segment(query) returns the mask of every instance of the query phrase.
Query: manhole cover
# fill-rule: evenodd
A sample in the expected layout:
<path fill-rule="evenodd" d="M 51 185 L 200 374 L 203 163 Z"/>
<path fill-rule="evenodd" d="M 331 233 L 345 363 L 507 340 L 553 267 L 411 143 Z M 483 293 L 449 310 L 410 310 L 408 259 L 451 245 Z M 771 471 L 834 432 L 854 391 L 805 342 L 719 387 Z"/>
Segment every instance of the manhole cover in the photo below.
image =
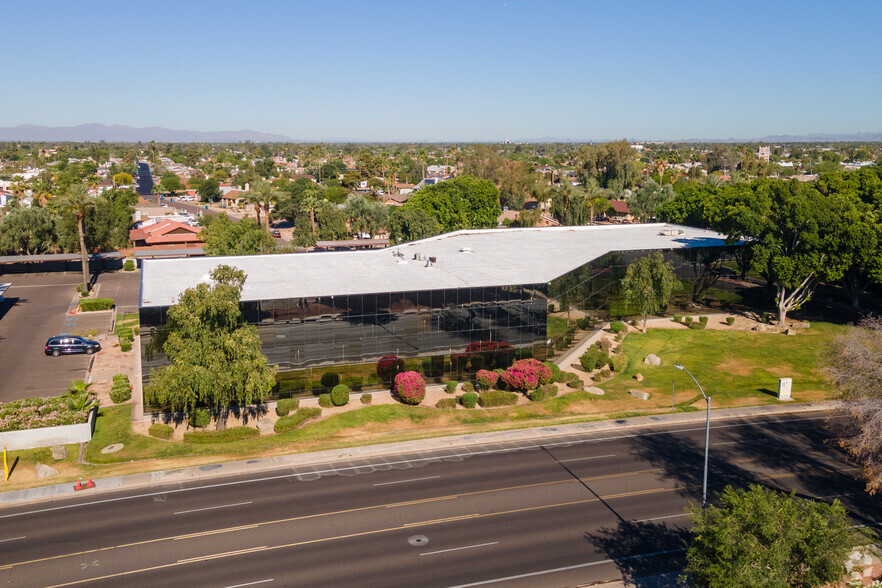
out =
<path fill-rule="evenodd" d="M 408 543 L 412 546 L 422 546 L 428 544 L 428 538 L 423 535 L 415 535 L 408 538 Z"/>

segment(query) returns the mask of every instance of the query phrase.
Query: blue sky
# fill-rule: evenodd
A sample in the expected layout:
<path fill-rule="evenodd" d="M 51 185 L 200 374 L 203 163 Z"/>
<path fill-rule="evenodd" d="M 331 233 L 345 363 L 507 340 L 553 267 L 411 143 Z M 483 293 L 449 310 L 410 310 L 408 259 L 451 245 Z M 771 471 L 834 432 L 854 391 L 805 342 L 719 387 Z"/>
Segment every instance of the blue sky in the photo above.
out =
<path fill-rule="evenodd" d="M 0 12 L 4 21 L 0 67 L 0 127 L 27 123 L 60 126 L 93 122 L 207 131 L 251 129 L 307 140 L 452 141 L 557 138 L 580 140 L 619 139 L 752 138 L 766 135 L 882 131 L 882 39 L 876 30 L 882 19 L 882 2 L 631 1 L 353 1 L 207 2 L 187 1 L 115 2 L 7 2 Z"/>

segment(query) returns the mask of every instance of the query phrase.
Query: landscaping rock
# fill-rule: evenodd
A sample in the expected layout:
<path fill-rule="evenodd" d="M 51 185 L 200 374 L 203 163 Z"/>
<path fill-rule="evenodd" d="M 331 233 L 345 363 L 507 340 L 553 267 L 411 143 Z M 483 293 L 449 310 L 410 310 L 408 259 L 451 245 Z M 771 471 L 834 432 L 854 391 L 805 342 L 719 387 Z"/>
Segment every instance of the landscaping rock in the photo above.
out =
<path fill-rule="evenodd" d="M 628 393 L 634 397 L 643 400 L 648 400 L 650 396 L 648 392 L 637 390 L 629 390 Z"/>
<path fill-rule="evenodd" d="M 796 329 L 791 327 L 792 328 L 787 328 L 785 331 L 785 335 L 790 336 L 796 335 L 797 334 L 797 330 Z"/>
<path fill-rule="evenodd" d="M 794 328 L 801 329 L 807 329 L 811 327 L 811 323 L 809 322 L 795 322 L 797 323 L 793 323 L 792 327 Z"/>
<path fill-rule="evenodd" d="M 764 324 L 758 324 L 752 328 L 753 331 L 760 332 L 767 332 L 768 330 L 768 326 Z"/>
<path fill-rule="evenodd" d="M 101 454 L 109 454 L 117 452 L 123 449 L 124 445 L 120 443 L 109 445 L 101 449 Z"/>
<path fill-rule="evenodd" d="M 265 417 L 257 420 L 257 429 L 261 431 L 261 432 L 266 431 L 273 431 L 274 427 L 274 422 L 269 418 Z"/>
<path fill-rule="evenodd" d="M 661 359 L 657 355 L 653 354 L 648 354 L 644 360 L 644 364 L 655 366 L 661 366 Z"/>
<path fill-rule="evenodd" d="M 644 377 L 643 376 L 641 373 L 637 373 L 636 375 L 635 373 L 634 379 L 639 382 L 642 381 L 643 381 Z"/>
<path fill-rule="evenodd" d="M 69 452 L 66 447 L 62 446 L 52 446 L 50 449 L 52 457 L 57 461 L 66 459 L 69 455 Z"/>
<path fill-rule="evenodd" d="M 57 475 L 59 472 L 50 466 L 40 463 L 36 463 L 36 471 L 38 478 L 48 478 Z"/>
<path fill-rule="evenodd" d="M 584 389 L 587 393 L 600 396 L 605 394 L 604 390 L 600 389 L 601 388 L 590 386 L 592 387 L 587 387 Z"/>

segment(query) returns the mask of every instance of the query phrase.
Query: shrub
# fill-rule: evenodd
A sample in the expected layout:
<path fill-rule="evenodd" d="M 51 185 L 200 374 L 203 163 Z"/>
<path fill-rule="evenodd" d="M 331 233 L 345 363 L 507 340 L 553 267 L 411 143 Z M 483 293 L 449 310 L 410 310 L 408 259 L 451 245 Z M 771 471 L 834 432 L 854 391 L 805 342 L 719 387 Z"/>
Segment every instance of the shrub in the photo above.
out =
<path fill-rule="evenodd" d="M 457 398 L 441 398 L 436 404 L 436 408 L 441 409 L 455 409 L 457 404 Z"/>
<path fill-rule="evenodd" d="M 127 375 L 117 375 L 113 377 L 113 384 L 109 394 L 111 400 L 116 404 L 125 402 L 131 399 L 131 387 Z"/>
<path fill-rule="evenodd" d="M 551 378 L 548 383 L 553 383 L 558 381 L 560 377 L 561 371 L 559 367 L 555 363 L 546 361 L 544 364 L 551 372 Z"/>
<path fill-rule="evenodd" d="M 475 392 L 475 388 L 473 384 L 471 382 L 467 382 L 462 385 L 463 392 L 470 393 Z"/>
<path fill-rule="evenodd" d="M 603 350 L 604 351 L 609 351 L 612 347 L 612 342 L 610 339 L 604 338 L 605 339 L 601 339 L 598 343 L 599 348 Z"/>
<path fill-rule="evenodd" d="M 628 364 L 628 360 L 627 356 L 623 354 L 619 354 L 610 358 L 609 363 L 610 368 L 614 371 L 618 373 L 622 372 L 626 369 Z"/>
<path fill-rule="evenodd" d="M 88 294 L 91 289 L 91 285 L 87 283 L 88 284 L 82 284 L 82 283 L 77 285 L 77 292 L 81 295 L 79 296 L 84 296 L 88 295 Z"/>
<path fill-rule="evenodd" d="M 525 391 L 534 389 L 541 385 L 549 382 L 551 378 L 551 370 L 543 363 L 535 359 L 525 359 L 517 361 L 505 371 L 501 378 L 510 389 Z"/>
<path fill-rule="evenodd" d="M 456 381 L 451 380 L 446 383 L 445 389 L 446 393 L 450 394 L 454 394 L 455 393 L 458 386 L 458 382 Z"/>
<path fill-rule="evenodd" d="M 195 409 L 189 413 L 189 426 L 196 428 L 201 428 L 206 426 L 210 423 L 211 417 L 211 413 L 206 409 Z"/>
<path fill-rule="evenodd" d="M 86 403 L 78 402 L 69 403 L 70 395 L 56 397 L 23 399 L 0 404 L 0 431 L 11 431 L 72 424 L 86 423 L 91 405 L 86 397 Z"/>
<path fill-rule="evenodd" d="M 610 369 L 606 367 L 604 367 L 600 372 L 600 376 L 605 379 L 606 379 L 610 378 L 612 374 Z"/>
<path fill-rule="evenodd" d="M 607 364 L 609 355 L 606 351 L 592 349 L 588 351 L 580 357 L 580 363 L 585 371 L 592 371 Z"/>
<path fill-rule="evenodd" d="M 580 390 L 584 389 L 584 382 L 580 378 L 576 377 L 576 378 L 570 380 L 567 384 L 568 387 L 575 389 Z"/>
<path fill-rule="evenodd" d="M 85 312 L 109 310 L 114 305 L 114 300 L 109 298 L 96 298 L 92 299 L 85 299 L 80 301 L 79 307 L 81 311 Z"/>
<path fill-rule="evenodd" d="M 733 325 L 735 321 L 735 317 L 731 317 L 731 316 L 725 319 L 728 326 L 732 326 Z"/>
<path fill-rule="evenodd" d="M 616 342 L 620 342 L 624 339 L 625 333 L 619 333 L 615 335 L 615 340 Z"/>
<path fill-rule="evenodd" d="M 362 404 L 367 405 L 371 403 L 372 399 L 372 395 L 369 393 L 361 394 L 360 401 Z"/>
<path fill-rule="evenodd" d="M 633 319 L 629 321 L 629 323 L 632 327 L 636 327 L 637 325 L 637 320 L 635 319 Z"/>
<path fill-rule="evenodd" d="M 592 322 L 590 317 L 585 317 L 578 320 L 576 324 L 579 329 L 586 330 L 592 326 Z"/>
<path fill-rule="evenodd" d="M 120 351 L 125 352 L 131 351 L 132 347 L 132 342 L 127 340 L 124 340 L 119 343 Z"/>
<path fill-rule="evenodd" d="M 123 266 L 124 271 L 134 271 L 135 267 L 135 261 L 131 259 L 127 259 L 124 263 L 124 268 Z"/>
<path fill-rule="evenodd" d="M 554 313 L 555 311 L 555 305 L 553 304 L 549 304 L 548 307 L 548 312 L 550 313 Z"/>
<path fill-rule="evenodd" d="M 203 444 L 210 443 L 221 443 L 237 441 L 256 437 L 260 434 L 259 430 L 253 427 L 240 426 L 228 428 L 222 431 L 193 431 L 184 433 L 183 440 L 190 443 L 199 443 Z"/>
<path fill-rule="evenodd" d="M 350 390 L 349 387 L 344 384 L 338 384 L 331 390 L 330 397 L 334 406 L 343 406 L 349 403 Z"/>
<path fill-rule="evenodd" d="M 279 418 L 274 426 L 275 433 L 282 433 L 293 430 L 297 428 L 306 421 L 310 419 L 316 418 L 321 415 L 321 409 L 316 407 L 310 407 L 306 408 L 300 408 L 293 414 Z"/>
<path fill-rule="evenodd" d="M 551 384 L 547 384 L 537 389 L 529 392 L 527 395 L 531 401 L 538 401 L 557 396 L 558 390 L 557 385 Z"/>
<path fill-rule="evenodd" d="M 513 405 L 517 403 L 517 394 L 509 392 L 494 390 L 482 392 L 478 398 L 478 404 L 484 408 Z"/>
<path fill-rule="evenodd" d="M 473 392 L 468 392 L 459 397 L 460 403 L 467 409 L 476 407 L 478 399 L 478 395 Z"/>
<path fill-rule="evenodd" d="M 417 405 L 424 399 L 426 391 L 425 382 L 421 375 L 413 371 L 401 372 L 395 377 L 394 390 L 395 394 L 404 404 Z"/>
<path fill-rule="evenodd" d="M 681 322 L 683 317 L 681 315 L 675 314 L 672 318 L 673 322 L 678 323 L 680 323 Z"/>
<path fill-rule="evenodd" d="M 499 379 L 499 375 L 492 371 L 484 370 L 479 370 L 476 375 L 476 380 L 477 386 L 483 390 L 487 390 L 496 384 L 497 380 Z"/>
<path fill-rule="evenodd" d="M 299 405 L 299 399 L 285 398 L 278 401 L 275 409 L 276 415 L 280 417 L 287 416 L 290 412 L 298 409 Z"/>
<path fill-rule="evenodd" d="M 709 317 L 705 316 L 700 316 L 699 319 L 699 323 L 706 326 L 709 320 Z"/>
<path fill-rule="evenodd" d="M 691 326 L 693 322 L 693 317 L 689 316 L 686 316 L 684 319 L 684 324 L 689 327 L 691 328 Z"/>
<path fill-rule="evenodd" d="M 150 436 L 162 439 L 170 439 L 174 432 L 174 428 L 168 425 L 160 423 L 154 423 L 149 427 L 148 432 Z"/>
<path fill-rule="evenodd" d="M 329 408 L 333 406 L 333 401 L 332 403 L 331 397 L 329 393 L 324 393 L 319 395 L 318 402 L 320 407 Z"/>
<path fill-rule="evenodd" d="M 610 330 L 614 333 L 618 334 L 626 329 L 625 323 L 621 321 L 614 321 L 610 323 Z"/>

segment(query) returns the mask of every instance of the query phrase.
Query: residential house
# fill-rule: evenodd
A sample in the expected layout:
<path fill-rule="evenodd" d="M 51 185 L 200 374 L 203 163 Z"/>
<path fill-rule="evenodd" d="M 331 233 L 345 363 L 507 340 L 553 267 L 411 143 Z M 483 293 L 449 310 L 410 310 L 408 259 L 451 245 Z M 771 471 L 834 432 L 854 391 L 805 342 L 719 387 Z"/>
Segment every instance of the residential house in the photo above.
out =
<path fill-rule="evenodd" d="M 609 206 L 613 210 L 612 219 L 616 222 L 632 222 L 633 217 L 627 203 L 623 200 L 609 200 Z"/>
<path fill-rule="evenodd" d="M 192 250 L 194 254 L 199 254 L 204 244 L 200 236 L 202 227 L 194 226 L 173 220 L 163 219 L 155 223 L 130 230 L 129 238 L 133 242 L 136 253 L 162 253 L 163 251 Z"/>

